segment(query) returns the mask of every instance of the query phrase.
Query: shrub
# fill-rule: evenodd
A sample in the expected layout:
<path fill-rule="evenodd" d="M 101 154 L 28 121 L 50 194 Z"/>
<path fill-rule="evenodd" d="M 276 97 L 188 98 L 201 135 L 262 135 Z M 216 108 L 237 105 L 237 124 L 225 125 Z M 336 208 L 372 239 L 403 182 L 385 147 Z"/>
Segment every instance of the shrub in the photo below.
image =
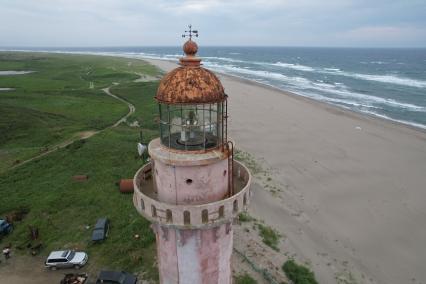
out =
<path fill-rule="evenodd" d="M 294 262 L 294 260 L 290 259 L 291 260 L 287 260 L 283 265 L 282 268 L 288 278 L 296 284 L 318 284 L 318 283 L 315 278 L 314 273 L 311 271 L 306 267 L 302 265 L 300 265 Z"/>
<path fill-rule="evenodd" d="M 250 215 L 245 212 L 241 212 L 240 214 L 239 212 L 238 218 L 240 222 L 249 222 L 253 220 L 254 220 L 254 218 L 250 216 Z"/>
<path fill-rule="evenodd" d="M 251 277 L 251 276 L 246 273 L 247 274 L 237 276 L 235 280 L 236 280 L 235 283 L 238 284 L 256 284 L 257 282 L 256 280 Z"/>
<path fill-rule="evenodd" d="M 280 236 L 278 232 L 271 228 L 271 227 L 260 224 L 258 224 L 259 232 L 260 236 L 262 237 L 262 241 L 267 245 L 273 249 L 277 251 L 279 251 L 278 247 L 278 243 Z"/>

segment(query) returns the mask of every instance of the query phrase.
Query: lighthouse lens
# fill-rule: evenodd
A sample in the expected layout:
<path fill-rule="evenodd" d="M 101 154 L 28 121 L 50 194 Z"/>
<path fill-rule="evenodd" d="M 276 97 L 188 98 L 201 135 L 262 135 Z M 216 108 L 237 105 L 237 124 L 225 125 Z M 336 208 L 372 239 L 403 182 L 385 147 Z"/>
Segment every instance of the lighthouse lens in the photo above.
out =
<path fill-rule="evenodd" d="M 221 135 L 222 109 L 220 102 L 219 104 L 187 105 L 160 105 L 160 127 L 162 144 L 173 149 L 186 150 L 203 150 L 218 147 Z"/>

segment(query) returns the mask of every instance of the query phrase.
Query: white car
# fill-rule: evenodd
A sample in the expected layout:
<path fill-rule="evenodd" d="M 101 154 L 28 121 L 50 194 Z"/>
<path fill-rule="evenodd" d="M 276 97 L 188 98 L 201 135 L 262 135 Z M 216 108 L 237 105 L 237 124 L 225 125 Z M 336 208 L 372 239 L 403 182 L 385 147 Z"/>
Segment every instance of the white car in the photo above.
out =
<path fill-rule="evenodd" d="M 63 251 L 55 251 L 51 252 L 46 260 L 45 265 L 48 268 L 55 270 L 58 268 L 73 268 L 78 269 L 86 264 L 88 260 L 88 255 L 84 252 L 76 252 L 72 250 L 67 250 Z"/>

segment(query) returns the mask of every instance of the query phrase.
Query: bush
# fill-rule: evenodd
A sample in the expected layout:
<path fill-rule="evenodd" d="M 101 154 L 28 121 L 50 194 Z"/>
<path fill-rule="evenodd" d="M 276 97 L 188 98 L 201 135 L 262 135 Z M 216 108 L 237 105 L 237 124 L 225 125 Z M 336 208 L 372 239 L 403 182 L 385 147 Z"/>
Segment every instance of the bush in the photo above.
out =
<path fill-rule="evenodd" d="M 247 274 L 237 276 L 235 280 L 236 280 L 235 283 L 238 284 L 256 284 L 257 282 L 256 280 L 251 277 L 251 276 L 246 273 Z"/>
<path fill-rule="evenodd" d="M 258 224 L 259 232 L 260 236 L 262 237 L 262 241 L 267 245 L 273 249 L 277 251 L 279 251 L 278 246 L 278 242 L 280 237 L 279 233 L 275 231 L 275 230 L 268 226 L 265 226 L 261 224 Z"/>
<path fill-rule="evenodd" d="M 288 260 L 283 264 L 282 268 L 288 278 L 296 284 L 318 284 L 318 283 L 315 278 L 314 273 L 311 271 L 306 267 L 302 265 L 299 265 L 292 260 L 290 260 L 292 259 Z"/>
<path fill-rule="evenodd" d="M 249 222 L 254 220 L 254 218 L 250 216 L 250 215 L 245 212 L 241 212 L 240 214 L 239 212 L 238 219 L 241 222 Z"/>

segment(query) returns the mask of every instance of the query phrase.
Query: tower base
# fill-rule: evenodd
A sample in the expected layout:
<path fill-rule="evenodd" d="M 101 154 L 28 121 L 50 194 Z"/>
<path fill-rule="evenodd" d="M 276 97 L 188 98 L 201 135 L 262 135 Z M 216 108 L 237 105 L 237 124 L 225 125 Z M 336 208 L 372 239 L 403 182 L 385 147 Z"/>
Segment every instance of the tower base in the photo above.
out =
<path fill-rule="evenodd" d="M 228 284 L 232 283 L 232 276 L 230 262 L 233 246 L 233 235 L 231 223 L 226 223 L 218 226 L 204 229 L 177 229 L 156 224 L 152 225 L 156 234 L 159 272 L 160 276 L 160 283 L 165 284 L 196 284 L 200 283 L 207 284 Z"/>

